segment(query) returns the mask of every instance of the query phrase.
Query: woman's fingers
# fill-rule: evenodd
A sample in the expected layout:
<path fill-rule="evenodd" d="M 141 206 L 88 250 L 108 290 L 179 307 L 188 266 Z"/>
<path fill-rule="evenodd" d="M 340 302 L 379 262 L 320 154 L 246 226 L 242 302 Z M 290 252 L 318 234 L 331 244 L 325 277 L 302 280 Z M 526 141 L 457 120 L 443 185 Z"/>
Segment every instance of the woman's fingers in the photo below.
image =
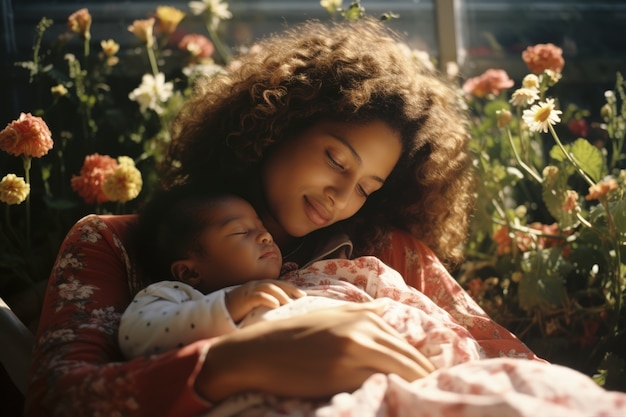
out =
<path fill-rule="evenodd" d="M 219 400 L 224 395 L 244 390 L 257 390 L 274 394 L 307 398 L 322 397 L 356 389 L 373 373 L 394 373 L 409 381 L 423 377 L 435 369 L 427 358 L 411 345 L 392 327 L 381 318 L 385 309 L 384 302 L 375 301 L 367 303 L 351 303 L 341 306 L 318 310 L 292 318 L 257 323 L 221 338 L 209 351 L 205 367 L 214 371 L 203 373 L 208 379 L 199 378 L 197 385 L 199 391 L 214 400 Z M 225 381 L 220 376 L 221 363 L 229 363 Z M 252 349 L 255 355 L 248 355 Z"/>

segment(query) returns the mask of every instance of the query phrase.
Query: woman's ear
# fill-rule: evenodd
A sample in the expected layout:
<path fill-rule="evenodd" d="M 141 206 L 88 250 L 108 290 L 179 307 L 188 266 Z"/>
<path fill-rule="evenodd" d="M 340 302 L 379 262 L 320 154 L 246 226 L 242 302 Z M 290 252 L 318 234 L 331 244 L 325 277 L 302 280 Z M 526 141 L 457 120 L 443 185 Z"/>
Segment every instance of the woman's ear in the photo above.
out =
<path fill-rule="evenodd" d="M 188 284 L 194 287 L 198 285 L 200 281 L 199 273 L 195 270 L 193 261 L 186 259 L 184 260 L 180 260 L 174 261 L 171 267 L 171 273 L 174 277 L 180 281 Z"/>

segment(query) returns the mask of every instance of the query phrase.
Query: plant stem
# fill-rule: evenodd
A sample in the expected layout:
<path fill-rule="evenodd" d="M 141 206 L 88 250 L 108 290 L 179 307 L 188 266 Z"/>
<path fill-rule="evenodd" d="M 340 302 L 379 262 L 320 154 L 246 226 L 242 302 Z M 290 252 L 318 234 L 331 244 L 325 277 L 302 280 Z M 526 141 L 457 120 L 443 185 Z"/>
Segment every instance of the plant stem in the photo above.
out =
<path fill-rule="evenodd" d="M 548 124 L 549 129 L 555 141 L 570 162 L 574 166 L 577 171 L 590 186 L 594 186 L 596 183 L 589 177 L 578 163 L 570 153 L 565 148 L 560 139 L 556 133 L 552 125 Z"/>
<path fill-rule="evenodd" d="M 31 222 L 30 197 L 31 193 L 29 192 L 25 202 L 26 216 L 26 237 L 25 242 L 27 250 L 30 250 L 31 236 Z M 25 173 L 25 182 L 30 185 L 30 171 L 32 159 L 30 156 L 23 156 L 23 162 Z"/>
<path fill-rule="evenodd" d="M 506 128 L 507 134 L 511 146 L 514 153 L 515 158 L 518 163 L 532 178 L 540 184 L 544 181 L 534 170 L 521 160 L 520 156 L 517 151 L 513 141 L 510 129 Z"/>

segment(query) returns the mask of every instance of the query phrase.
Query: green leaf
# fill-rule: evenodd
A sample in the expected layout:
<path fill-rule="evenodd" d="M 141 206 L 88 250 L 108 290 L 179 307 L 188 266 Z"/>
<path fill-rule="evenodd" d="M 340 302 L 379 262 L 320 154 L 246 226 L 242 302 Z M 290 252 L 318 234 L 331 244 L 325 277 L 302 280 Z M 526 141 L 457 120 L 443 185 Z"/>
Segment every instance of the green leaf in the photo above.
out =
<path fill-rule="evenodd" d="M 583 138 L 579 138 L 573 143 L 564 146 L 566 150 L 586 173 L 595 181 L 598 181 L 606 175 L 606 167 L 604 157 L 599 149 Z M 558 161 L 567 161 L 567 159 L 560 147 L 555 145 L 550 152 L 550 157 Z"/>
<path fill-rule="evenodd" d="M 564 277 L 571 271 L 573 267 L 569 262 L 565 260 L 561 254 L 561 248 L 555 247 L 553 248 L 525 253 L 522 260 L 521 265 L 523 273 L 523 277 L 519 284 L 518 297 L 520 307 L 527 311 L 531 311 L 538 308 L 555 307 L 563 304 L 567 300 L 567 295 L 564 283 Z"/>
<path fill-rule="evenodd" d="M 546 176 L 542 184 L 542 196 L 545 204 L 549 212 L 557 221 L 561 230 L 568 230 L 578 225 L 579 222 L 574 211 L 564 211 L 563 207 L 567 197 L 567 181 L 568 173 L 559 168 L 558 174 L 553 176 Z"/>
<path fill-rule="evenodd" d="M 618 200 L 620 201 L 610 203 L 609 208 L 610 212 L 613 217 L 614 224 L 621 239 L 623 241 L 626 234 L 626 200 Z"/>

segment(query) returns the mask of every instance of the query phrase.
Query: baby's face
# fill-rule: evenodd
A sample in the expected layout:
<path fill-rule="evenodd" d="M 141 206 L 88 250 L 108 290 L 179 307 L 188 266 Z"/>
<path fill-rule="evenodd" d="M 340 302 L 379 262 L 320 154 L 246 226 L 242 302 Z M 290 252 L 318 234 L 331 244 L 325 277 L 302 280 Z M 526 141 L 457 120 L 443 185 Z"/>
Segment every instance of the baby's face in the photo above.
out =
<path fill-rule="evenodd" d="M 282 261 L 281 252 L 264 226 L 253 207 L 243 199 L 236 197 L 229 197 L 211 206 L 210 210 L 211 224 L 202 232 L 201 243 L 204 253 L 192 255 L 203 284 L 206 290 L 213 290 L 254 280 L 275 279 L 279 277 Z"/>

